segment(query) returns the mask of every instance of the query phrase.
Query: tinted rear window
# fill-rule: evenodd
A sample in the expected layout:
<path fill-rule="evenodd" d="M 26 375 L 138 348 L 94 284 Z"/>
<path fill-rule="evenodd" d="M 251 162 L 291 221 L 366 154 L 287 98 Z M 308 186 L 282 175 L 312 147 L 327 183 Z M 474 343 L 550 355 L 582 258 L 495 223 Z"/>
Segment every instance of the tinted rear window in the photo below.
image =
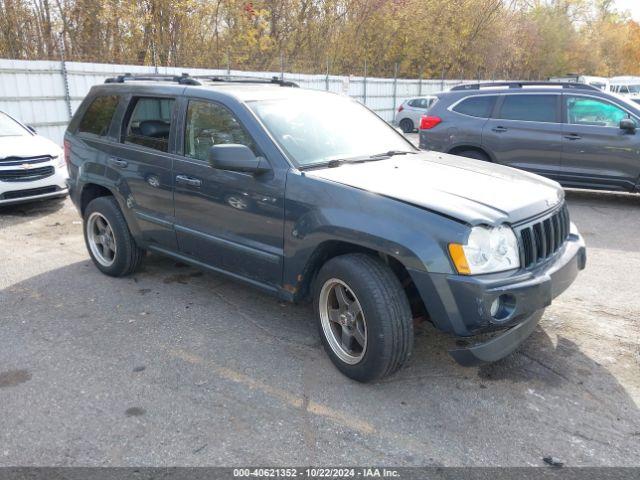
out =
<path fill-rule="evenodd" d="M 544 122 L 548 122 L 552 123 L 557 121 L 557 95 L 506 95 L 498 117 L 499 119 Z"/>
<path fill-rule="evenodd" d="M 497 96 L 478 96 L 466 99 L 459 103 L 453 110 L 455 112 L 475 117 L 487 118 L 491 115 Z"/>
<path fill-rule="evenodd" d="M 124 139 L 125 143 L 131 143 L 139 145 L 164 152 L 167 152 L 172 120 L 172 114 L 174 102 L 174 98 L 161 98 L 137 97 L 132 99 L 133 108 Z"/>
<path fill-rule="evenodd" d="M 78 127 L 78 131 L 103 136 L 107 135 L 111 121 L 119 101 L 119 96 L 97 96 L 92 102 L 85 112 Z"/>

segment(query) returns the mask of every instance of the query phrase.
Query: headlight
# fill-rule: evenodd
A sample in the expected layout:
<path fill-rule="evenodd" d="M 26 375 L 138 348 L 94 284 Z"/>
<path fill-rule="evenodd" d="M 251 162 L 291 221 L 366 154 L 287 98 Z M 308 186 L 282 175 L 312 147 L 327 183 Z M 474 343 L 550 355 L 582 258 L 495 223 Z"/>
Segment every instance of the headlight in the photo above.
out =
<path fill-rule="evenodd" d="M 455 244 L 449 244 L 450 255 L 458 273 L 468 275 L 499 272 L 519 268 L 520 264 L 517 239 L 512 229 L 505 225 L 490 227 L 481 226 L 473 227 L 465 245 Z"/>
<path fill-rule="evenodd" d="M 66 164 L 65 159 L 63 155 L 59 155 L 52 158 L 52 160 L 56 162 L 56 167 L 59 168 L 65 168 Z"/>

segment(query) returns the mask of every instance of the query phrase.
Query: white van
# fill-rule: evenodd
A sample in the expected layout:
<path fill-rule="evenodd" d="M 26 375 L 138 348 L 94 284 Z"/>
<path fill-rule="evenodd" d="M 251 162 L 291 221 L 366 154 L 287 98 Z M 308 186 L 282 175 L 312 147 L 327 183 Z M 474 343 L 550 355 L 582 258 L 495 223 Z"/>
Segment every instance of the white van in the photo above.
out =
<path fill-rule="evenodd" d="M 612 77 L 610 80 L 610 92 L 623 96 L 637 103 L 640 103 L 640 77 L 626 76 L 620 77 Z"/>
<path fill-rule="evenodd" d="M 581 83 L 591 85 L 596 87 L 606 92 L 609 91 L 610 85 L 610 80 L 604 77 L 581 75 L 572 75 L 570 74 L 564 77 L 553 77 L 548 80 L 554 82 L 570 82 Z"/>

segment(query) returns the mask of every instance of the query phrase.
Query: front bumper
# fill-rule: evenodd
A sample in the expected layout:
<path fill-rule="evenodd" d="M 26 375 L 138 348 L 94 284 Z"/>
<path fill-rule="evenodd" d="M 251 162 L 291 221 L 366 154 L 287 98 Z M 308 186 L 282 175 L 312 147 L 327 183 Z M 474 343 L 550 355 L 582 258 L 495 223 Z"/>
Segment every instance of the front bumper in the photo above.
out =
<path fill-rule="evenodd" d="M 469 336 L 481 333 L 502 330 L 501 334 L 488 342 L 472 347 L 450 351 L 454 358 L 465 365 L 485 361 L 495 361 L 509 354 L 532 332 L 544 309 L 551 304 L 552 300 L 567 289 L 586 265 L 586 250 L 583 238 L 574 230 L 560 250 L 544 264 L 530 271 L 520 271 L 478 276 L 469 276 L 415 272 L 410 273 L 429 311 L 432 321 L 439 329 L 460 336 Z M 508 314 L 497 318 L 491 315 L 491 304 L 500 297 L 510 299 Z"/>
<path fill-rule="evenodd" d="M 66 182 L 68 175 L 65 167 L 58 166 L 53 162 L 49 163 L 43 163 L 42 166 L 54 166 L 54 174 L 38 180 L 30 181 L 20 181 L 6 182 L 0 181 L 0 206 L 5 206 L 20 203 L 63 197 L 68 194 L 68 187 Z"/>

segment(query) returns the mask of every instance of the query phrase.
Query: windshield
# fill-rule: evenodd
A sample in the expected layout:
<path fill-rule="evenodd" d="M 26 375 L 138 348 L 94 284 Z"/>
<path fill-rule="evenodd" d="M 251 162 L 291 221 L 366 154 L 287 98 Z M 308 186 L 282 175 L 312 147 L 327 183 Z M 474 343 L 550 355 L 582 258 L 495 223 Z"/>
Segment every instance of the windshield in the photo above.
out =
<path fill-rule="evenodd" d="M 331 161 L 378 155 L 384 152 L 399 151 L 415 151 L 414 147 L 397 132 L 382 120 L 356 101 L 336 95 L 322 94 L 299 98 L 249 102 L 250 106 L 288 156 L 300 167 L 322 164 Z"/>
<path fill-rule="evenodd" d="M 0 112 L 0 137 L 13 136 L 24 136 L 30 134 L 22 126 L 10 117 L 2 112 Z"/>

